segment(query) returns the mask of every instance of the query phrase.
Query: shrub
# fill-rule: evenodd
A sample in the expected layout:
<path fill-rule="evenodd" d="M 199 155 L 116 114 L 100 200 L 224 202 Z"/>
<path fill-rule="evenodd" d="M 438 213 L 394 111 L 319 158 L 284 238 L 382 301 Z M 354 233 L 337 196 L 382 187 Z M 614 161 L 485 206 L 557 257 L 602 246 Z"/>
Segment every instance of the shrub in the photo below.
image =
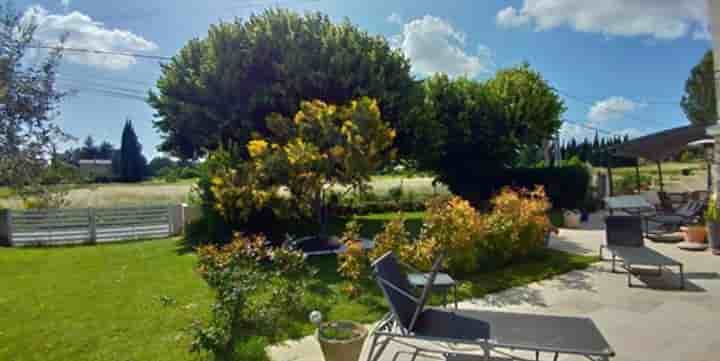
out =
<path fill-rule="evenodd" d="M 305 312 L 302 301 L 304 285 L 302 276 L 310 271 L 306 266 L 302 254 L 283 248 L 267 248 L 267 240 L 261 235 L 248 237 L 236 233 L 232 242 L 222 247 L 211 245 L 198 248 L 198 272 L 216 294 L 209 322 L 205 324 L 196 321 L 191 329 L 193 337 L 192 350 L 208 352 L 217 360 L 235 360 L 237 351 L 235 347 L 237 342 L 250 339 L 247 329 L 252 329 L 254 335 L 272 336 L 284 328 L 291 316 L 301 317 Z"/>
<path fill-rule="evenodd" d="M 504 189 L 492 199 L 492 210 L 485 218 L 485 233 L 483 242 L 475 250 L 479 267 L 486 269 L 492 269 L 503 266 L 517 258 L 525 258 L 543 246 L 545 237 L 550 231 L 552 227 L 548 213 L 550 209 L 550 204 L 542 187 L 536 187 L 533 191 Z"/>
<path fill-rule="evenodd" d="M 471 206 L 469 202 L 458 197 L 451 197 L 450 199 L 436 198 L 428 202 L 427 209 L 427 214 L 416 245 L 417 251 L 412 254 L 413 263 L 420 268 L 426 270 L 430 268 L 434 259 L 441 254 L 445 255 L 445 266 L 452 274 L 461 274 L 473 271 L 477 266 L 477 253 L 472 251 L 477 248 L 478 244 L 482 239 L 484 231 L 483 220 L 477 210 Z"/>
<path fill-rule="evenodd" d="M 360 230 L 360 226 L 356 221 L 351 221 L 346 224 L 346 228 L 340 240 L 346 247 L 346 251 L 338 256 L 338 272 L 344 277 L 352 281 L 344 290 L 351 295 L 357 295 L 359 289 L 356 285 L 369 275 L 369 264 L 365 255 L 363 245 L 359 235 Z"/>
<path fill-rule="evenodd" d="M 454 275 L 462 275 L 481 270 L 492 270 L 512 262 L 532 256 L 543 247 L 546 236 L 553 228 L 548 215 L 550 204 L 542 187 L 537 187 L 531 191 L 505 188 L 491 200 L 492 210 L 486 213 L 480 213 L 467 201 L 458 197 L 436 198 L 428 202 L 426 218 L 417 239 L 412 241 L 405 227 L 404 219 L 400 216 L 386 223 L 383 230 L 375 236 L 375 247 L 367 254 L 373 260 L 391 250 L 405 263 L 418 269 L 427 271 L 438 256 L 445 255 L 443 269 Z M 351 257 L 355 263 L 361 263 L 359 259 L 366 256 L 361 252 L 354 252 L 342 257 Z"/>

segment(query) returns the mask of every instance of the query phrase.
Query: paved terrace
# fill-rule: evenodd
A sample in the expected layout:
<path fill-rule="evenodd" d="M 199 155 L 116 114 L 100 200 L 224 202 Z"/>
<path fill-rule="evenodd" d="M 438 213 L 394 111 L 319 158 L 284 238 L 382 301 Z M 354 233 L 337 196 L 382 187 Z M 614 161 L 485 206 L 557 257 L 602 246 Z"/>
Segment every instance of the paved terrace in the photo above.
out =
<path fill-rule="evenodd" d="M 677 276 L 666 271 L 662 280 L 650 277 L 632 280 L 638 287 L 627 288 L 626 274 L 611 274 L 609 262 L 601 262 L 586 270 L 573 272 L 545 281 L 460 303 L 459 307 L 465 309 L 490 309 L 573 316 L 591 317 L 617 353 L 614 361 L 720 361 L 720 258 L 705 252 L 695 253 L 679 250 L 674 244 L 661 244 L 648 241 L 649 246 L 684 263 L 686 274 L 686 290 L 671 290 L 678 280 Z M 596 254 L 605 237 L 602 227 L 602 214 L 592 216 L 590 224 L 579 230 L 562 229 L 559 236 L 552 240 L 551 247 L 565 251 L 583 254 Z M 323 357 L 317 342 L 311 337 L 271 348 L 270 354 L 273 361 L 322 361 Z M 416 353 L 415 349 L 390 343 L 378 361 L 482 360 L 480 356 L 474 357 L 444 356 L 440 354 Z M 515 353 L 516 360 L 534 359 L 534 354 Z M 586 360 L 585 358 L 560 355 L 559 360 Z M 553 354 L 542 354 L 540 360 L 552 360 Z M 498 355 L 498 360 L 511 360 L 508 356 Z"/>

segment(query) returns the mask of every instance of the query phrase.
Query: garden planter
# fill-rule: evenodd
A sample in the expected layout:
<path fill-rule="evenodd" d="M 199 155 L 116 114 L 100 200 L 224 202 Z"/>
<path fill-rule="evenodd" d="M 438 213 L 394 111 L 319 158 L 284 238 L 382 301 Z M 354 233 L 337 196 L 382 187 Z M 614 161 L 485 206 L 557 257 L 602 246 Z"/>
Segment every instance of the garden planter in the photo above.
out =
<path fill-rule="evenodd" d="M 325 361 L 356 361 L 358 360 L 368 333 L 367 329 L 361 325 L 351 321 L 337 321 L 326 323 L 320 326 L 317 333 L 317 338 L 322 350 Z"/>
<path fill-rule="evenodd" d="M 685 235 L 685 241 L 691 243 L 706 243 L 706 238 L 707 232 L 704 226 L 693 225 L 695 226 L 687 226 L 684 231 Z"/>
<path fill-rule="evenodd" d="M 564 223 L 565 227 L 570 228 L 579 228 L 580 226 L 581 220 L 581 216 L 580 214 L 573 211 L 565 211 L 564 216 Z"/>
<path fill-rule="evenodd" d="M 711 250 L 712 250 L 713 254 L 720 255 L 720 223 L 712 222 L 707 222 L 707 236 Z"/>

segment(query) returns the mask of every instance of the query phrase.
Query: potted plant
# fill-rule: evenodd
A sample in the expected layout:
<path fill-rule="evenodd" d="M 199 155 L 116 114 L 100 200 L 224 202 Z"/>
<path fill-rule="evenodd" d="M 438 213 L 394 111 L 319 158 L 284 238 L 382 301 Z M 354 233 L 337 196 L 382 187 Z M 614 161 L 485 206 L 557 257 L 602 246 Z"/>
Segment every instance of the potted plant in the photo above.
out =
<path fill-rule="evenodd" d="M 691 243 L 699 243 L 701 244 L 706 242 L 706 237 L 707 233 L 706 228 L 703 224 L 699 223 L 689 224 L 685 227 L 684 226 L 685 241 Z"/>
<path fill-rule="evenodd" d="M 572 210 L 566 210 L 564 213 L 564 223 L 565 227 L 570 228 L 578 228 L 580 227 L 581 219 L 581 215 L 579 212 Z"/>
<path fill-rule="evenodd" d="M 707 230 L 707 236 L 710 246 L 714 255 L 720 255 L 720 209 L 718 209 L 717 199 L 717 195 L 713 195 L 708 203 L 708 207 L 705 213 L 705 219 Z"/>
<path fill-rule="evenodd" d="M 322 314 L 318 311 L 313 311 L 310 315 L 310 321 L 317 325 L 318 329 L 316 335 L 322 351 L 325 361 L 355 361 L 359 359 L 363 346 L 368 334 L 367 328 L 357 323 L 350 321 L 342 321 L 322 322 Z"/>

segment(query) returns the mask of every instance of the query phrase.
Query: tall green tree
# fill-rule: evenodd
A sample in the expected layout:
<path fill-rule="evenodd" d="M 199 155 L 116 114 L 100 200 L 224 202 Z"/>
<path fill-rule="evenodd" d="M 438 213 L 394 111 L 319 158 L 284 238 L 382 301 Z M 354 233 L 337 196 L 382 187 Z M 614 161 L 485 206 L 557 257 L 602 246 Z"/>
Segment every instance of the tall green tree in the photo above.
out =
<path fill-rule="evenodd" d="M 681 100 L 681 105 L 689 121 L 695 125 L 707 125 L 716 124 L 718 117 L 716 99 L 716 90 L 714 82 L 714 67 L 712 50 L 708 50 L 697 65 L 692 68 L 690 75 L 685 84 L 685 93 Z"/>
<path fill-rule="evenodd" d="M 146 164 L 146 160 L 142 153 L 142 147 L 139 141 L 132 125 L 132 120 L 127 119 L 122 133 L 121 146 L 119 154 L 119 164 L 118 168 L 120 179 L 125 182 L 138 182 L 142 180 L 145 174 Z"/>
<path fill-rule="evenodd" d="M 417 143 L 415 155 L 422 168 L 436 172 L 442 181 L 457 184 L 470 177 L 495 174 L 518 163 L 518 156 L 538 148 L 558 130 L 561 125 L 560 117 L 565 108 L 560 98 L 539 74 L 526 64 L 513 68 L 499 71 L 496 76 L 484 82 L 463 78 L 451 79 L 445 75 L 436 75 L 424 81 L 424 99 L 413 112 L 415 121 L 411 126 Z"/>
<path fill-rule="evenodd" d="M 417 84 L 410 75 L 410 63 L 398 50 L 393 50 L 384 38 L 370 35 L 347 21 L 337 24 L 321 13 L 298 14 L 287 10 L 274 9 L 252 16 L 245 21 L 224 22 L 212 26 L 204 39 L 195 39 L 188 42 L 170 62 L 162 66 L 162 75 L 157 84 L 158 92 L 150 92 L 149 102 L 156 111 L 155 126 L 164 138 L 159 150 L 184 159 L 201 157 L 208 151 L 230 142 L 243 146 L 255 135 L 266 136 L 270 134 L 264 119 L 273 112 L 289 117 L 298 111 L 302 100 L 316 99 L 333 104 L 342 104 L 365 96 L 377 99 L 383 116 L 395 128 L 409 112 L 412 95 Z"/>

